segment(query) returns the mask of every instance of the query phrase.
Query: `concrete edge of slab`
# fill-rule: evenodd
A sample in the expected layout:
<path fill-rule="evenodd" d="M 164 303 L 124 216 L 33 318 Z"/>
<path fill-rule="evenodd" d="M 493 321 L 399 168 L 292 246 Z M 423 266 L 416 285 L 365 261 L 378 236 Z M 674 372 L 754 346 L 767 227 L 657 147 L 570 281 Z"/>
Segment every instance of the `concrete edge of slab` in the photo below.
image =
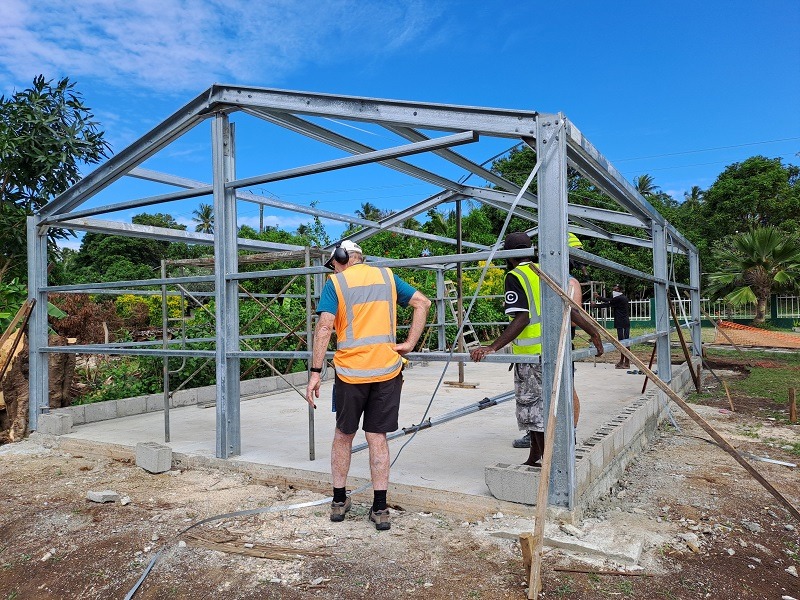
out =
<path fill-rule="evenodd" d="M 164 400 L 162 393 L 51 409 L 46 415 L 70 415 L 72 425 L 82 425 L 90 423 L 146 413 L 164 411 Z M 241 381 L 242 401 L 286 390 L 293 386 L 306 386 L 308 373 L 303 371 L 282 376 L 277 376 Z M 172 393 L 169 402 L 170 409 L 184 406 L 213 404 L 216 399 L 216 385 L 180 390 Z M 333 370 L 329 368 L 325 379 L 333 379 Z"/>
<path fill-rule="evenodd" d="M 433 512 L 475 521 L 496 513 L 527 517 L 532 517 L 531 506 L 501 500 L 491 497 L 439 490 L 412 485 L 389 483 L 388 499 L 390 506 L 403 510 Z M 225 473 L 239 473 L 248 475 L 263 485 L 300 488 L 328 495 L 332 492 L 330 474 L 321 472 L 259 464 L 236 460 L 173 452 L 172 457 L 172 467 L 183 470 L 200 469 L 216 470 Z M 113 460 L 136 463 L 136 448 L 132 446 L 57 436 L 34 431 L 29 439 L 49 448 L 75 455 L 104 457 Z M 372 502 L 372 492 L 368 489 L 354 496 L 355 501 Z M 368 483 L 366 479 L 349 477 L 349 487 L 356 488 Z"/>
<path fill-rule="evenodd" d="M 596 430 L 575 452 L 576 503 L 573 509 L 550 507 L 558 512 L 559 518 L 569 522 L 580 520 L 583 511 L 599 498 L 609 494 L 621 475 L 636 455 L 651 444 L 663 419 L 667 417 L 669 409 L 669 400 L 664 392 L 653 387 L 645 394 L 636 398 L 627 406 Z M 535 506 L 541 469 L 499 463 L 485 467 L 485 480 L 491 494 L 500 500 Z M 674 367 L 670 386 L 680 395 L 685 395 L 692 384 L 692 378 L 686 363 Z M 696 368 L 699 358 L 692 360 Z"/>

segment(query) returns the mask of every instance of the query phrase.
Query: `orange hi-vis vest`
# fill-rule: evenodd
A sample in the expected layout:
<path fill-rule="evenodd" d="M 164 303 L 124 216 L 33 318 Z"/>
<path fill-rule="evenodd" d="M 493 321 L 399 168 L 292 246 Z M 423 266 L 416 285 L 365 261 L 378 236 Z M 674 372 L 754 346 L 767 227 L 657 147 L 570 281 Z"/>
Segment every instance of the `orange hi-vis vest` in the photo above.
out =
<path fill-rule="evenodd" d="M 393 349 L 396 342 L 396 313 L 397 293 L 393 275 L 389 268 L 369 266 L 363 263 L 352 265 L 343 272 L 330 276 L 339 301 L 334 323 L 337 339 L 337 349 L 334 355 L 334 363 L 338 377 L 348 383 L 364 383 L 386 381 L 396 376 L 402 368 L 402 357 Z"/>

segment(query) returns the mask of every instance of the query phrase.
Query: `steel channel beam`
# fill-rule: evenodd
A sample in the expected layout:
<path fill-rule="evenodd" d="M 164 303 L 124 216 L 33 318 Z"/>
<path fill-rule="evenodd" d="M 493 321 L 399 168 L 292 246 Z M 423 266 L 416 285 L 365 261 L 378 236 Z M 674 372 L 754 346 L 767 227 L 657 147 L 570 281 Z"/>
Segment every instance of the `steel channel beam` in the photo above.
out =
<path fill-rule="evenodd" d="M 560 384 L 555 424 L 546 422 L 549 414 L 557 360 L 564 304 L 560 297 L 548 286 L 542 285 L 542 395 L 546 427 L 555 427 L 555 434 L 548 503 L 572 510 L 576 501 L 575 457 L 575 444 L 573 426 L 571 351 L 569 343 L 564 346 L 564 361 L 560 376 Z M 567 180 L 566 140 L 563 115 L 539 115 L 537 119 L 536 154 L 543 162 L 538 175 L 539 215 L 539 260 L 542 268 L 563 290 L 567 292 L 569 253 L 568 249 Z"/>
<path fill-rule="evenodd" d="M 385 125 L 407 126 L 417 128 L 450 131 L 474 130 L 481 134 L 515 138 L 534 134 L 536 112 L 528 111 L 414 102 L 363 97 L 336 95 L 253 87 L 214 85 L 211 90 L 211 97 L 215 101 L 240 108 L 261 108 L 283 112 L 369 122 Z"/>
<path fill-rule="evenodd" d="M 336 221 L 345 222 L 356 225 L 375 226 L 376 222 L 352 216 L 347 216 L 337 213 L 266 197 L 246 191 L 240 191 L 235 194 L 238 199 L 265 206 L 293 212 L 298 212 Z M 207 184 L 191 179 L 146 169 L 137 168 L 131 171 L 128 175 L 132 177 L 152 181 L 188 188 L 206 188 Z M 302 247 L 295 247 L 301 250 Z"/>
<path fill-rule="evenodd" d="M 431 267 L 437 265 L 444 265 L 457 262 L 475 262 L 488 260 L 491 256 L 499 261 L 509 257 L 523 257 L 531 254 L 522 250 L 502 250 L 500 251 L 482 251 L 457 255 L 449 255 L 425 257 L 402 259 L 387 259 L 383 257 L 367 257 L 371 265 L 378 266 L 386 266 L 394 268 L 401 267 Z M 308 273 L 317 273 L 330 274 L 329 270 L 319 265 L 319 267 L 266 270 L 232 274 L 229 279 L 243 280 L 273 276 L 289 276 L 304 275 Z"/>
<path fill-rule="evenodd" d="M 36 301 L 28 321 L 29 361 L 29 391 L 28 424 L 30 430 L 36 430 L 38 426 L 38 415 L 49 411 L 49 362 L 43 348 L 48 346 L 48 295 L 44 290 L 47 284 L 47 227 L 38 227 L 38 216 L 28 216 L 27 221 L 28 283 L 28 298 Z"/>
<path fill-rule="evenodd" d="M 40 352 L 55 354 L 83 354 L 116 355 L 151 356 L 160 357 L 202 357 L 213 358 L 217 355 L 214 350 L 194 350 L 186 349 L 172 350 L 141 348 L 126 348 L 112 347 L 104 345 L 71 345 L 67 346 L 45 346 L 40 348 Z"/>
<path fill-rule="evenodd" d="M 695 324 L 692 328 L 691 334 L 694 354 L 698 356 L 702 356 L 702 335 L 700 303 L 701 296 L 700 292 L 701 280 L 701 268 L 699 254 L 697 251 L 689 250 L 690 283 L 689 292 L 690 296 L 691 318 Z"/>
<path fill-rule="evenodd" d="M 261 110 L 254 111 L 246 110 L 244 112 L 308 137 L 354 154 L 374 151 L 375 149 L 352 139 L 290 114 L 270 112 Z M 464 187 L 456 182 L 398 159 L 389 159 L 378 163 L 415 178 L 432 184 L 440 188 L 458 192 Z"/>
<path fill-rule="evenodd" d="M 665 227 L 662 223 L 652 222 L 653 252 L 653 262 L 654 274 L 660 279 L 664 279 L 663 284 L 660 280 L 654 283 L 655 329 L 659 334 L 656 340 L 656 347 L 659 373 L 659 377 L 666 383 L 671 382 L 671 364 L 669 332 L 670 328 L 670 319 L 668 289 L 668 268 L 667 239 Z"/>
<path fill-rule="evenodd" d="M 212 186 L 206 186 L 189 190 L 167 193 L 98 207 L 62 214 L 53 215 L 41 222 L 45 224 L 56 224 L 64 220 L 83 218 L 100 214 L 117 212 L 123 210 L 180 200 L 188 199 L 210 194 L 212 193 Z"/>
<path fill-rule="evenodd" d="M 409 144 L 345 157 L 341 158 L 284 170 L 272 173 L 230 181 L 225 184 L 226 189 L 234 189 L 294 178 L 378 162 L 383 160 L 426 152 L 439 148 L 476 142 L 479 138 L 478 134 L 472 130 L 422 142 Z"/>
<path fill-rule="evenodd" d="M 82 179 L 76 184 L 42 208 L 40 214 L 45 217 L 70 212 L 86 200 L 126 174 L 130 169 L 140 164 L 205 119 L 205 112 L 209 105 L 209 90 L 203 93 L 177 111 L 146 134 L 114 156 L 103 165 Z"/>
<path fill-rule="evenodd" d="M 235 191 L 225 184 L 235 178 L 235 153 L 233 129 L 226 114 L 218 113 L 214 118 L 212 129 L 212 151 L 214 212 L 216 231 L 214 237 L 215 279 L 216 301 L 215 306 L 216 328 L 216 457 L 225 458 L 241 454 L 240 387 L 240 359 L 228 353 L 239 351 L 239 311 L 237 282 L 226 277 L 238 270 L 237 247 L 236 242 L 238 229 Z"/>
<path fill-rule="evenodd" d="M 652 239 L 640 238 L 613 233 L 608 233 L 608 235 L 599 235 L 594 231 L 571 225 L 570 230 L 577 235 L 602 239 L 633 246 L 648 248 L 652 248 Z M 669 251 L 678 254 L 685 254 L 685 250 L 676 245 L 670 245 Z"/>
<path fill-rule="evenodd" d="M 59 227 L 112 235 L 119 235 L 174 242 L 203 245 L 214 245 L 215 235 L 175 229 L 130 223 L 92 219 L 82 219 L 70 219 L 59 223 Z M 292 251 L 303 250 L 301 246 L 241 238 L 236 240 L 239 249 L 258 252 L 271 251 Z"/>

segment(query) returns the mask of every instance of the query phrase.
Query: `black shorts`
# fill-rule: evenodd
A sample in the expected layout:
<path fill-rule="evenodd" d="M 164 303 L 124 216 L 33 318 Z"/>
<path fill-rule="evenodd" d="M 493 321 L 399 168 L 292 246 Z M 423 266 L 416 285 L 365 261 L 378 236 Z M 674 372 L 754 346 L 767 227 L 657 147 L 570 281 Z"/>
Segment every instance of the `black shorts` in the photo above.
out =
<path fill-rule="evenodd" d="M 352 434 L 357 431 L 363 414 L 363 431 L 371 433 L 388 433 L 398 430 L 398 414 L 403 380 L 402 371 L 397 376 L 389 380 L 378 382 L 353 384 L 342 381 L 337 375 L 335 381 L 336 426 L 342 433 Z"/>

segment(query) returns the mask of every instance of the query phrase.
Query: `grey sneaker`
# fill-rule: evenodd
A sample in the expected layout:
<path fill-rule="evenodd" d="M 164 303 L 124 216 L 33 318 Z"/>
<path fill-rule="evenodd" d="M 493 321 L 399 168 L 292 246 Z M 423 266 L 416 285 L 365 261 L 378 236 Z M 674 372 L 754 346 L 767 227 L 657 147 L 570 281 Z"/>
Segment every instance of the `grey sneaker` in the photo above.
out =
<path fill-rule="evenodd" d="M 389 508 L 381 510 L 374 511 L 370 508 L 369 519 L 375 524 L 376 530 L 382 531 L 389 530 L 391 526 Z"/>
<path fill-rule="evenodd" d="M 351 508 L 352 502 L 350 497 L 348 496 L 344 502 L 332 502 L 331 505 L 330 520 L 334 522 L 340 522 L 345 519 L 345 515 Z"/>
<path fill-rule="evenodd" d="M 522 437 L 514 440 L 512 444 L 514 448 L 531 448 L 531 439 L 530 432 L 528 432 Z"/>

